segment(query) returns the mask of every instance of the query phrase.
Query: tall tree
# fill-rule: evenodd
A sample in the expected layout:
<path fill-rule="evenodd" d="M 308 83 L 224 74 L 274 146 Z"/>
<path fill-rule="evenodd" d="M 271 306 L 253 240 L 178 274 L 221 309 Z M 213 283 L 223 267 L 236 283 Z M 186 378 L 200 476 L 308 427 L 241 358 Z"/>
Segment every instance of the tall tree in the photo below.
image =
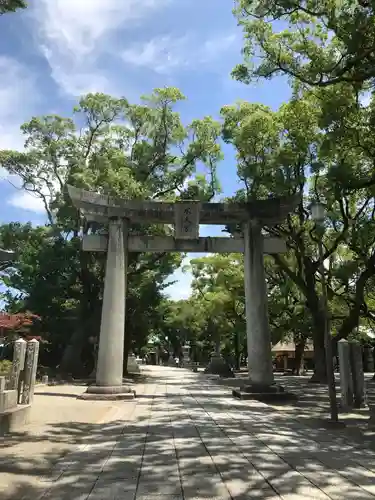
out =
<path fill-rule="evenodd" d="M 325 268 L 325 277 L 328 284 L 331 310 L 335 303 L 336 314 L 333 318 L 333 327 L 336 339 L 345 338 L 358 324 L 361 316 L 369 315 L 365 291 L 370 279 L 374 275 L 375 243 L 373 231 L 374 187 L 366 181 L 373 171 L 372 106 L 362 107 L 349 85 L 342 85 L 339 94 L 333 88 L 302 92 L 297 89 L 292 100 L 275 112 L 266 106 L 243 102 L 223 108 L 222 113 L 224 121 L 224 139 L 237 149 L 238 173 L 244 184 L 244 189 L 237 192 L 236 199 L 256 199 L 274 196 L 299 194 L 303 197 L 296 214 L 291 214 L 283 224 L 267 229 L 269 233 L 285 239 L 290 251 L 286 256 L 273 256 L 274 261 L 284 278 L 292 280 L 304 298 L 310 311 L 314 326 L 313 333 L 315 357 L 316 380 L 325 380 L 324 343 L 323 335 L 325 316 L 320 303 L 320 290 L 319 259 L 317 253 L 317 239 L 308 206 L 314 198 L 325 202 L 328 210 L 324 240 L 324 261 L 331 264 Z M 339 298 L 345 289 L 344 297 Z"/>
<path fill-rule="evenodd" d="M 14 12 L 19 9 L 23 9 L 27 7 L 27 2 L 24 0 L 0 0 L 0 15 L 11 12 Z"/>
<path fill-rule="evenodd" d="M 66 371 L 72 371 L 81 365 L 81 353 L 89 337 L 99 334 L 92 324 L 100 305 L 104 267 L 104 258 L 80 250 L 80 234 L 107 230 L 81 220 L 64 189 L 67 183 L 83 188 L 129 199 L 172 200 L 199 196 L 206 200 L 217 192 L 216 164 L 222 158 L 219 143 L 220 125 L 207 116 L 184 127 L 174 107 L 185 98 L 177 88 L 155 89 L 153 94 L 142 98 L 141 104 L 132 105 L 125 99 L 119 99 L 103 94 L 90 94 L 82 98 L 75 109 L 73 118 L 65 118 L 53 115 L 35 118 L 21 127 L 26 136 L 25 151 L 0 151 L 0 164 L 11 173 L 21 177 L 24 189 L 39 197 L 45 208 L 48 220 L 48 238 L 68 255 L 72 252 L 69 262 L 76 268 L 71 277 L 78 301 L 75 328 L 65 348 L 61 363 Z M 140 289 L 150 296 L 161 288 L 164 280 L 180 262 L 180 256 L 160 254 L 135 254 L 130 256 L 128 273 L 129 283 L 126 348 L 130 347 L 130 333 L 137 333 L 136 323 L 147 304 L 139 300 Z M 132 231 L 147 234 L 164 234 L 170 230 L 167 226 L 150 225 L 132 225 Z M 34 276 L 40 275 L 38 269 Z"/>
<path fill-rule="evenodd" d="M 339 83 L 348 82 L 360 89 L 365 82 L 373 86 L 375 73 L 375 3 L 371 0 L 236 0 L 235 14 L 244 34 L 244 62 L 236 67 L 233 72 L 235 78 L 247 83 L 256 78 L 271 78 L 276 75 L 285 75 L 295 78 L 308 85 L 323 87 Z"/>

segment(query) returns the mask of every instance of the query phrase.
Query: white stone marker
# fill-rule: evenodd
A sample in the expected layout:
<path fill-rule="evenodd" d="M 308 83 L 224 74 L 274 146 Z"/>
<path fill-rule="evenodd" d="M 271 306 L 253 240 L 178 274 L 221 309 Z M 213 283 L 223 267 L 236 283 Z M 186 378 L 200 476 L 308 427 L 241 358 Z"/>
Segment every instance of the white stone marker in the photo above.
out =
<path fill-rule="evenodd" d="M 26 347 L 27 343 L 24 339 L 20 338 L 14 342 L 13 358 L 9 384 L 9 390 L 18 390 L 20 378 L 20 374 L 24 369 L 26 351 Z"/>
<path fill-rule="evenodd" d="M 26 354 L 25 366 L 23 378 L 23 389 L 21 403 L 24 404 L 31 404 L 33 399 L 36 380 L 36 376 L 38 360 L 39 348 L 39 343 L 35 338 L 27 343 Z"/>

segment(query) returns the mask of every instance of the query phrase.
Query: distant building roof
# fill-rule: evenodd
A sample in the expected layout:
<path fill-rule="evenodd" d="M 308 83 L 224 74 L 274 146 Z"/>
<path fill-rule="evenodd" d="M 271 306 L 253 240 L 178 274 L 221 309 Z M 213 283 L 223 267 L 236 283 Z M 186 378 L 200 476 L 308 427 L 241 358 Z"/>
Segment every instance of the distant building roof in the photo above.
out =
<path fill-rule="evenodd" d="M 286 352 L 284 353 L 291 352 L 295 353 L 296 346 L 294 342 L 279 342 L 274 346 L 272 348 L 272 352 L 276 353 L 277 352 Z M 313 344 L 311 341 L 307 341 L 305 347 L 304 352 L 313 352 Z"/>

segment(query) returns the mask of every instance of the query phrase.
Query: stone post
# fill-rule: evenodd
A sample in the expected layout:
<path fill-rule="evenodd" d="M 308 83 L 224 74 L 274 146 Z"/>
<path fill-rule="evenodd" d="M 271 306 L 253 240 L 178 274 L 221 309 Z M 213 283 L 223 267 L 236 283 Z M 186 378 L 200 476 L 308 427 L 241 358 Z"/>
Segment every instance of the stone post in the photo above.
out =
<path fill-rule="evenodd" d="M 373 351 L 371 347 L 365 347 L 364 350 L 364 371 L 367 372 L 373 372 L 374 368 L 374 364 Z"/>
<path fill-rule="evenodd" d="M 246 305 L 246 311 L 248 359 L 248 367 L 250 382 L 252 386 L 266 389 L 274 384 L 272 361 L 271 342 L 268 316 L 267 293 L 267 287 L 265 277 L 263 247 L 263 237 L 261 233 L 261 227 L 253 221 L 249 221 L 244 226 L 245 301 Z"/>
<path fill-rule="evenodd" d="M 103 394 L 108 396 L 117 394 L 130 393 L 130 389 L 123 386 L 124 327 L 125 323 L 125 308 L 127 273 L 128 257 L 128 220 L 114 218 L 109 221 L 109 234 L 102 310 L 96 376 L 96 385 L 88 387 L 87 394 Z"/>
<path fill-rule="evenodd" d="M 27 343 L 26 356 L 25 367 L 23 379 L 23 390 L 22 395 L 21 404 L 31 404 L 33 399 L 36 379 L 37 366 L 38 362 L 39 346 L 39 342 L 34 339 Z"/>
<path fill-rule="evenodd" d="M 338 353 L 339 359 L 340 379 L 341 401 L 341 406 L 343 411 L 348 411 L 352 408 L 353 404 L 353 382 L 351 370 L 350 353 L 350 348 L 349 343 L 343 339 L 338 342 Z"/>
<path fill-rule="evenodd" d="M 351 367 L 353 382 L 354 406 L 356 408 L 360 408 L 364 406 L 366 398 L 365 393 L 365 380 L 363 366 L 362 346 L 358 342 L 350 342 L 350 355 Z"/>
<path fill-rule="evenodd" d="M 130 352 L 128 355 L 127 370 L 129 374 L 136 374 L 140 373 L 140 368 L 136 360 L 134 353 Z"/>
<path fill-rule="evenodd" d="M 21 338 L 14 342 L 13 358 L 12 365 L 9 383 L 9 390 L 18 390 L 20 379 L 20 373 L 24 370 L 26 349 L 26 345 L 27 345 L 26 341 Z"/>

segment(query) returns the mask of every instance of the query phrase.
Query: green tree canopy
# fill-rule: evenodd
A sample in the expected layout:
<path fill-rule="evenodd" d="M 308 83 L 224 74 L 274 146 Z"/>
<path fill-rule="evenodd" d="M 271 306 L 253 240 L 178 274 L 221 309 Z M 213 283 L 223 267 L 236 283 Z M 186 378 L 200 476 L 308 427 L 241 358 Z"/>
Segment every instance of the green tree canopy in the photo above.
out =
<path fill-rule="evenodd" d="M 238 174 L 244 185 L 243 189 L 236 193 L 235 200 L 249 200 L 275 196 L 301 194 L 302 200 L 295 214 L 290 214 L 284 224 L 266 229 L 268 233 L 285 239 L 289 249 L 288 255 L 273 255 L 274 262 L 284 278 L 292 281 L 302 295 L 304 304 L 308 307 L 314 324 L 315 366 L 324 373 L 323 315 L 319 300 L 320 291 L 319 260 L 317 253 L 317 236 L 309 209 L 310 201 L 318 199 L 326 204 L 327 216 L 324 239 L 325 278 L 329 286 L 330 307 L 333 315 L 333 331 L 338 339 L 347 337 L 363 318 L 369 317 L 368 288 L 375 271 L 375 238 L 373 220 L 374 203 L 372 119 L 374 105 L 363 106 L 350 86 L 342 84 L 339 92 L 333 88 L 303 91 L 297 88 L 292 99 L 275 112 L 263 105 L 243 102 L 222 108 L 224 140 L 232 144 L 237 152 Z M 228 228 L 232 232 L 241 228 Z"/>
<path fill-rule="evenodd" d="M 0 15 L 11 12 L 14 12 L 19 9 L 23 9 L 27 7 L 27 2 L 24 0 L 0 0 Z"/>
<path fill-rule="evenodd" d="M 374 2 L 369 0 L 236 0 L 235 14 L 244 34 L 244 62 L 236 67 L 233 72 L 234 78 L 247 83 L 257 78 L 271 78 L 277 75 L 287 75 L 309 85 L 324 87 L 334 84 L 348 82 L 361 89 L 365 81 L 373 85 L 375 74 L 375 19 Z"/>
<path fill-rule="evenodd" d="M 21 127 L 26 139 L 24 151 L 0 151 L 0 163 L 8 172 L 19 176 L 25 190 L 40 198 L 45 208 L 48 222 L 46 227 L 35 229 L 18 225 L 2 227 L 3 247 L 19 250 L 19 260 L 2 278 L 7 285 L 20 292 L 20 306 L 25 307 L 32 303 L 34 308 L 43 309 L 48 318 L 53 318 L 52 311 L 58 309 L 60 315 L 67 307 L 70 324 L 69 329 L 63 321 L 61 330 L 65 329 L 61 366 L 68 372 L 81 365 L 82 352 L 90 338 L 98 336 L 99 314 L 102 296 L 105 256 L 83 253 L 80 244 L 82 234 L 106 232 L 108 228 L 84 221 L 73 207 L 65 189 L 66 184 L 129 199 L 166 200 L 195 197 L 209 200 L 219 189 L 215 168 L 221 157 L 219 141 L 220 124 L 208 117 L 183 125 L 174 107 L 186 98 L 175 88 L 163 88 L 154 90 L 152 95 L 143 97 L 140 104 L 131 104 L 125 99 L 119 99 L 103 94 L 90 94 L 82 98 L 74 111 L 73 119 L 54 115 L 35 117 Z M 154 311 L 161 299 L 165 280 L 181 262 L 180 254 L 131 254 L 129 260 L 125 350 L 129 350 L 131 342 L 139 347 L 141 337 L 146 343 L 147 333 L 155 316 Z M 165 234 L 170 232 L 170 227 L 151 224 L 133 224 L 131 230 L 134 234 Z M 57 331 L 46 323 L 45 328 L 51 335 Z"/>

